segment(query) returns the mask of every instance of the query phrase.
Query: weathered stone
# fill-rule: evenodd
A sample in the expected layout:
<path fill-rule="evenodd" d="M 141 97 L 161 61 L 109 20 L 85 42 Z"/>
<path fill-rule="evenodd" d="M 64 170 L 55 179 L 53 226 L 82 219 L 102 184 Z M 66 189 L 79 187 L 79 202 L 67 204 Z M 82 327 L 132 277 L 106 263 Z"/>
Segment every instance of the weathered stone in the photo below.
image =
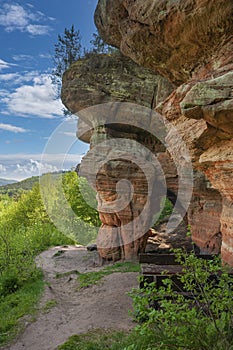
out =
<path fill-rule="evenodd" d="M 148 231 L 151 226 L 153 215 L 160 210 L 160 202 L 161 196 L 165 193 L 162 189 L 163 182 L 159 180 L 159 175 L 157 170 L 151 159 L 151 151 L 138 143 L 138 146 L 134 148 L 132 154 L 132 144 L 130 139 L 120 139 L 120 146 L 117 142 L 115 147 L 109 147 L 108 142 L 103 145 L 103 138 L 109 141 L 114 134 L 112 129 L 104 128 L 94 130 L 91 140 L 91 150 L 83 159 L 79 170 L 80 175 L 84 176 L 93 184 L 97 191 L 98 209 L 103 224 L 99 232 L 97 240 L 98 250 L 102 258 L 109 260 L 119 260 L 117 259 L 131 260 L 136 257 L 139 253 L 144 251 L 148 236 Z M 98 143 L 101 143 L 101 153 L 98 147 Z"/>
<path fill-rule="evenodd" d="M 194 181 L 194 192 L 188 214 L 193 238 L 204 250 L 218 252 L 221 244 L 221 249 L 223 261 L 233 266 L 233 175 L 232 143 L 233 127 L 233 83 L 232 79 L 233 63 L 233 41 L 232 37 L 233 25 L 233 0 L 166 0 L 162 1 L 138 0 L 99 0 L 95 15 L 95 21 L 102 37 L 110 44 L 120 48 L 123 53 L 139 64 L 161 74 L 179 87 L 156 109 L 162 114 L 175 126 L 178 133 L 184 140 L 187 146 L 194 166 L 197 172 Z M 168 130 L 167 141 L 174 155 L 179 155 L 183 146 L 177 140 L 177 134 Z M 172 184 L 174 192 L 176 183 Z M 200 175 L 201 171 L 206 176 Z"/>
<path fill-rule="evenodd" d="M 99 0 L 95 15 L 95 21 L 99 31 L 104 40 L 110 44 L 119 48 L 126 55 L 142 66 L 147 67 L 161 74 L 178 85 L 197 75 L 210 75 L 214 71 L 219 70 L 228 64 L 232 64 L 231 57 L 232 53 L 233 7 L 232 0 L 163 0 L 135 0 Z"/>
<path fill-rule="evenodd" d="M 194 186 L 194 201 L 191 203 L 189 211 L 189 221 L 194 241 L 204 250 L 217 252 L 221 250 L 223 260 L 232 265 L 233 261 L 232 256 L 232 240 L 233 233 L 231 219 L 233 214 L 232 209 L 232 203 L 233 199 L 232 195 L 233 185 L 232 179 L 233 161 L 233 145 L 232 141 L 233 129 L 233 125 L 232 92 L 233 88 L 232 71 L 225 74 L 214 79 L 199 81 L 192 81 L 179 87 L 164 104 L 160 105 L 158 109 L 176 128 L 185 141 L 191 155 L 194 167 L 198 170 L 204 173 L 209 181 L 208 188 L 204 190 L 200 184 Z M 175 138 L 168 133 L 168 142 L 172 145 L 175 153 L 179 153 L 179 146 Z"/>
<path fill-rule="evenodd" d="M 222 238 L 220 220 L 222 209 L 222 198 L 219 192 L 210 187 L 211 185 L 207 178 L 203 174 L 199 172 L 195 172 L 194 180 L 193 195 L 188 211 L 188 222 L 191 229 L 193 242 L 199 247 L 203 253 L 218 254 L 221 250 Z"/>
<path fill-rule="evenodd" d="M 229 72 L 214 79 L 201 81 L 194 85 L 186 95 L 180 104 L 182 114 L 188 118 L 197 119 L 204 119 L 207 123 L 215 128 L 219 133 L 225 134 L 225 138 L 231 138 L 233 134 L 233 72 Z"/>
<path fill-rule="evenodd" d="M 165 78 L 155 73 L 148 69 L 139 66 L 130 59 L 123 56 L 121 53 L 117 52 L 112 54 L 103 54 L 101 55 L 93 54 L 86 58 L 81 59 L 74 63 L 63 75 L 62 94 L 62 101 L 72 113 L 76 113 L 82 109 L 96 105 L 111 102 L 131 102 L 151 108 L 154 108 L 158 103 L 162 101 L 172 92 L 173 88 L 172 84 L 168 82 Z"/>
<path fill-rule="evenodd" d="M 97 244 L 93 243 L 92 244 L 88 244 L 86 247 L 87 250 L 90 251 L 96 251 L 97 249 Z"/>
<path fill-rule="evenodd" d="M 132 61 L 118 53 L 111 55 L 92 55 L 73 64 L 63 77 L 62 98 L 65 105 L 74 113 L 78 112 L 79 120 L 77 136 L 84 141 L 90 143 L 90 151 L 83 159 L 79 171 L 80 175 L 85 176 L 97 191 L 98 209 L 102 223 L 97 240 L 98 250 L 102 258 L 109 260 L 132 259 L 145 250 L 149 230 L 154 212 L 159 211 L 161 191 L 165 192 L 164 179 L 160 179 L 156 167 L 151 160 L 151 155 L 164 152 L 166 147 L 151 134 L 149 130 L 151 119 L 151 109 L 169 95 L 173 88 L 167 80 L 145 68 L 140 67 Z M 158 120 L 154 126 L 159 134 L 163 136 L 165 128 L 163 121 Z M 125 102 L 125 101 L 134 103 L 125 105 L 109 104 L 109 102 Z M 123 186 L 123 190 L 118 188 L 119 184 Z M 152 184 L 149 188 L 148 182 Z"/>

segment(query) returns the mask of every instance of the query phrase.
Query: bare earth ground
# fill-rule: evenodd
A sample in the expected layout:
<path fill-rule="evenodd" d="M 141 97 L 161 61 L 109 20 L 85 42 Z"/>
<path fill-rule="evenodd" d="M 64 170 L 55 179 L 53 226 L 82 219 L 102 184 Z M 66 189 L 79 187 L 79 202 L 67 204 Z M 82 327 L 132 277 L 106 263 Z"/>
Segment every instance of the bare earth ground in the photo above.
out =
<path fill-rule="evenodd" d="M 132 321 L 127 311 L 132 308 L 131 298 L 126 293 L 138 285 L 137 279 L 138 273 L 114 273 L 104 277 L 98 285 L 93 285 L 87 288 L 78 289 L 77 275 L 74 271 L 82 272 L 97 271 L 105 267 L 99 264 L 97 252 L 89 252 L 83 247 L 70 247 L 56 247 L 42 253 L 37 259 L 37 265 L 43 269 L 47 284 L 36 315 L 34 322 L 28 322 L 25 331 L 19 335 L 13 344 L 4 348 L 6 350 L 54 350 L 60 345 L 64 343 L 71 335 L 75 334 L 84 333 L 92 329 L 100 328 L 125 330 L 129 330 L 135 326 Z M 48 309 L 45 306 L 52 300 L 57 302 L 52 308 Z M 72 273 L 56 279 L 56 273 L 65 273 L 70 272 Z M 59 250 L 60 254 L 56 254 Z"/>

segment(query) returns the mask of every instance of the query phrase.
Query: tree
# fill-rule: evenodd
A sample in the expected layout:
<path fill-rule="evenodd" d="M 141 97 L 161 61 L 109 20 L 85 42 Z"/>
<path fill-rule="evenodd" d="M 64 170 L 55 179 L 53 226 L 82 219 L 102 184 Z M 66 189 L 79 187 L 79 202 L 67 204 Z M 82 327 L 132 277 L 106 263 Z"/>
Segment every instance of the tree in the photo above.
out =
<path fill-rule="evenodd" d="M 110 46 L 104 42 L 102 38 L 100 37 L 99 33 L 93 33 L 93 39 L 89 42 L 92 44 L 91 51 L 89 52 L 99 54 L 107 53 L 111 53 L 115 51 L 116 49 L 111 46 Z"/>
<path fill-rule="evenodd" d="M 76 31 L 73 24 L 70 29 L 65 28 L 63 35 L 58 34 L 58 41 L 55 45 L 54 63 L 55 67 L 52 73 L 52 83 L 56 86 L 57 90 L 57 94 L 60 95 L 61 88 L 62 78 L 63 73 L 70 67 L 70 65 L 81 57 L 81 39 L 79 30 Z"/>

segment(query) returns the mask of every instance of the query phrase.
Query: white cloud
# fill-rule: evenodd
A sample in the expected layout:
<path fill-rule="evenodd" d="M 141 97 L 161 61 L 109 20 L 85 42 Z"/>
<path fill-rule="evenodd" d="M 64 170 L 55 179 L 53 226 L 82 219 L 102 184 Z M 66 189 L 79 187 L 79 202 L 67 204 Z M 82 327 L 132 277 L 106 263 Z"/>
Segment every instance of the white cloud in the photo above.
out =
<path fill-rule="evenodd" d="M 9 81 L 13 81 L 11 80 L 15 81 L 15 79 L 17 79 L 19 75 L 16 73 L 9 73 L 5 74 L 0 74 L 0 81 L 6 82 Z"/>
<path fill-rule="evenodd" d="M 41 53 L 39 56 L 40 58 L 45 59 L 51 59 L 52 57 L 52 55 L 48 53 Z"/>
<path fill-rule="evenodd" d="M 74 154 L 44 154 L 42 159 L 42 154 L 10 154 L 8 155 L 0 155 L 0 177 L 4 177 L 6 178 L 20 180 L 24 179 L 28 177 L 35 176 L 39 175 L 43 173 L 58 171 L 63 170 L 69 170 L 76 165 L 81 161 L 82 155 Z"/>
<path fill-rule="evenodd" d="M 0 71 L 4 69 L 11 68 L 9 67 L 14 66 L 16 65 L 5 61 L 1 59 L 0 60 Z"/>
<path fill-rule="evenodd" d="M 34 60 L 34 57 L 30 55 L 24 54 L 17 54 L 19 55 L 15 55 L 11 58 L 13 58 L 13 60 L 18 61 L 33 60 Z"/>
<path fill-rule="evenodd" d="M 22 164 L 16 164 L 16 168 L 14 171 L 16 177 L 16 175 L 20 176 L 22 175 L 28 177 L 37 175 L 49 172 L 55 172 L 59 170 L 56 166 L 50 164 L 44 163 L 31 159 L 26 163 Z"/>
<path fill-rule="evenodd" d="M 32 12 L 34 8 L 27 4 L 27 9 L 17 3 L 4 3 L 0 8 L 0 24 L 4 27 L 6 32 L 11 32 L 15 30 L 18 30 L 22 32 L 27 32 L 32 35 L 44 35 L 49 33 L 50 29 L 49 25 L 34 24 L 40 21 L 44 22 L 45 21 L 51 20 L 50 18 L 45 16 L 42 12 L 36 11 Z"/>
<path fill-rule="evenodd" d="M 9 93 L 8 91 L 4 89 L 0 89 L 0 98 L 5 97 L 7 97 Z"/>
<path fill-rule="evenodd" d="M 33 85 L 23 85 L 17 88 L 11 93 L 6 97 L 4 97 L 0 100 L 7 105 L 7 111 L 13 114 L 24 117 L 30 117 L 35 116 L 43 118 L 53 118 L 64 115 L 63 114 L 62 110 L 64 107 L 61 100 L 56 99 L 56 93 L 52 84 L 51 79 L 48 75 L 42 75 L 33 78 Z"/>
<path fill-rule="evenodd" d="M 6 82 L 10 82 L 13 85 L 18 85 L 26 82 L 30 82 L 34 80 L 39 74 L 39 72 L 37 71 L 24 71 L 26 72 L 16 73 L 10 73 L 0 74 L 0 81 Z"/>
<path fill-rule="evenodd" d="M 9 31 L 14 30 L 14 28 L 24 28 L 27 24 L 29 19 L 28 16 L 27 12 L 23 9 L 23 7 L 17 4 L 3 4 L 2 8 L 0 10 L 0 24 L 5 27 L 6 30 Z"/>
<path fill-rule="evenodd" d="M 4 165 L 0 164 L 0 171 L 1 173 L 5 173 L 6 171 L 6 167 Z"/>
<path fill-rule="evenodd" d="M 45 35 L 49 33 L 50 29 L 50 27 L 49 26 L 41 25 L 39 25 L 31 24 L 27 26 L 27 29 L 28 33 L 32 34 L 33 35 Z"/>
<path fill-rule="evenodd" d="M 9 124 L 0 123 L 0 130 L 1 130 L 17 133 L 22 133 L 27 132 L 27 130 L 23 128 L 19 127 Z"/>

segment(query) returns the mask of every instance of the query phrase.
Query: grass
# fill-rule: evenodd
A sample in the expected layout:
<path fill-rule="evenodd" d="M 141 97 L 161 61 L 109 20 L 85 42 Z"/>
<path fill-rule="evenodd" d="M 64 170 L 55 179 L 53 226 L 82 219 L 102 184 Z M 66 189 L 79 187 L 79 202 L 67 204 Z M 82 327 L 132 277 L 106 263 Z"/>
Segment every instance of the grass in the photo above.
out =
<path fill-rule="evenodd" d="M 86 333 L 72 336 L 63 344 L 58 347 L 57 350 L 157 350 L 164 350 L 157 342 L 157 338 L 152 335 L 141 335 L 138 331 L 134 330 L 127 332 L 113 330 L 99 329 L 95 329 Z M 175 346 L 174 349 L 178 349 Z"/>
<path fill-rule="evenodd" d="M 76 270 L 73 270 L 69 271 L 61 273 L 56 273 L 56 279 L 57 279 L 69 276 L 73 274 L 75 274 L 79 275 L 79 272 Z"/>
<path fill-rule="evenodd" d="M 123 273 L 130 272 L 140 272 L 140 267 L 138 263 L 130 262 L 120 262 L 113 265 L 105 267 L 103 270 L 79 274 L 78 278 L 79 284 L 79 289 L 82 288 L 88 287 L 94 284 L 96 284 L 105 276 L 114 273 L 119 272 Z"/>
<path fill-rule="evenodd" d="M 84 334 L 78 335 L 74 335 L 63 345 L 59 346 L 57 350 L 102 350 L 106 349 L 111 350 L 118 350 L 123 349 L 122 346 L 127 337 L 126 333 L 118 331 L 107 330 L 103 330 L 97 329 Z"/>
<path fill-rule="evenodd" d="M 42 310 L 44 314 L 45 313 L 51 312 L 49 311 L 57 305 L 57 301 L 54 299 L 52 299 L 48 301 L 45 305 Z"/>
<path fill-rule="evenodd" d="M 0 345 L 4 344 L 15 337 L 19 331 L 21 331 L 23 326 L 23 322 L 19 322 L 19 320 L 26 315 L 33 315 L 37 309 L 36 306 L 42 294 L 44 287 L 43 277 L 41 273 L 37 280 L 36 280 L 26 284 L 16 292 L 0 298 L 0 316 L 1 314 L 0 323 Z"/>

